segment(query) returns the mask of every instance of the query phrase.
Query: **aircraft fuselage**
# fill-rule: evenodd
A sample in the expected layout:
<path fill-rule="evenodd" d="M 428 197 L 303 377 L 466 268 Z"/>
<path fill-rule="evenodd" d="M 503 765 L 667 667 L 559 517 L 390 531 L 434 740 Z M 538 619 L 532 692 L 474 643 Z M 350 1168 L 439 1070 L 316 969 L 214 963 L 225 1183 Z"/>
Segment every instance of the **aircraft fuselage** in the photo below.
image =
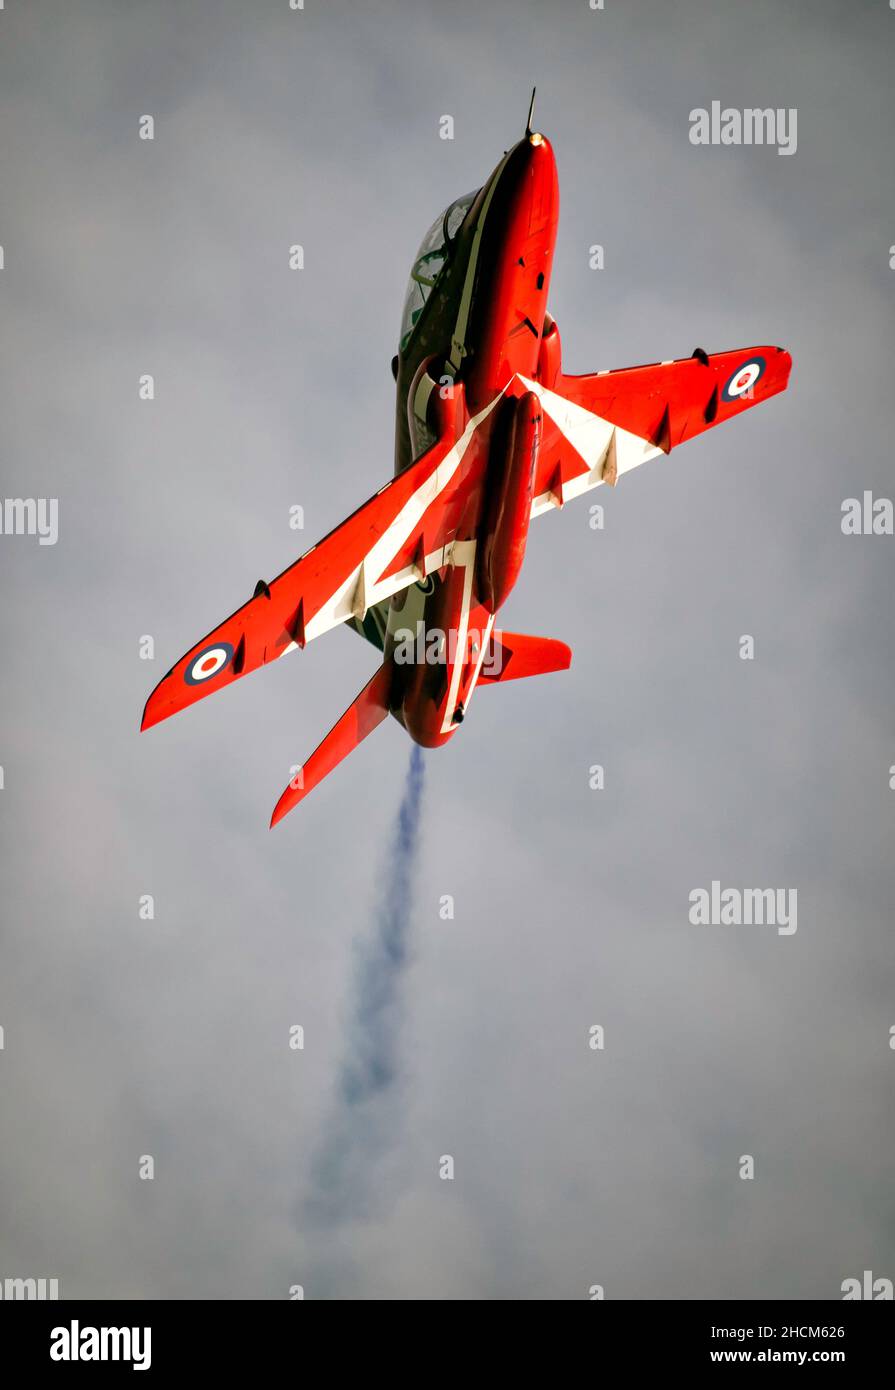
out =
<path fill-rule="evenodd" d="M 481 471 L 482 483 L 472 491 L 444 549 L 443 563 L 423 581 L 391 599 L 384 658 L 392 667 L 390 710 L 417 743 L 431 747 L 445 743 L 461 723 L 486 657 L 496 614 L 512 588 L 524 557 L 540 433 L 540 408 L 536 397 L 518 383 L 517 378 L 538 379 L 559 208 L 558 184 L 553 149 L 543 135 L 530 133 L 504 156 L 473 202 L 451 246 L 452 253 L 397 364 L 396 470 L 398 474 L 427 449 L 449 417 L 465 452 L 460 467 Z M 409 631 L 416 636 L 408 661 Z"/>

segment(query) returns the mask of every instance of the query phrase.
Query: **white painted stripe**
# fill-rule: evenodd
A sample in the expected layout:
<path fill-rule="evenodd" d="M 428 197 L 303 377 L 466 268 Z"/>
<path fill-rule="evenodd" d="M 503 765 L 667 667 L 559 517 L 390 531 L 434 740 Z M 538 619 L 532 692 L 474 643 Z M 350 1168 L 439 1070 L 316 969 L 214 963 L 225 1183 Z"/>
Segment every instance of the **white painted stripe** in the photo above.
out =
<path fill-rule="evenodd" d="M 570 500 L 602 484 L 603 463 L 614 430 L 616 437 L 617 471 L 619 476 L 661 453 L 660 449 L 650 441 L 611 423 L 598 415 L 535 382 L 520 376 L 520 381 L 541 400 L 545 410 L 564 436 L 588 466 L 590 471 L 566 482 L 563 487 L 563 502 Z M 550 492 L 541 494 L 533 500 L 530 516 L 533 518 L 559 504 Z"/>
<path fill-rule="evenodd" d="M 365 563 L 368 574 L 381 574 L 401 548 L 405 545 L 427 510 L 452 480 L 479 424 L 489 415 L 505 392 L 506 388 L 469 421 L 461 436 L 407 501 L 367 554 L 363 563 L 351 572 L 334 593 L 306 623 L 306 640 L 310 641 L 353 615 L 353 600 L 361 569 Z M 406 587 L 418 577 L 411 566 L 398 574 L 369 586 L 366 594 L 367 606 L 372 606 Z"/>
<path fill-rule="evenodd" d="M 452 481 L 479 425 L 486 419 L 511 384 L 511 382 L 469 422 L 459 438 L 402 507 L 363 559 L 305 625 L 307 642 L 354 616 L 355 598 L 362 569 L 368 581 L 370 575 L 382 574 L 399 550 L 404 547 L 428 509 Z M 564 503 L 602 484 L 602 466 L 614 429 L 616 436 L 618 476 L 663 452 L 657 446 L 533 381 L 516 374 L 523 386 L 537 395 L 550 418 L 591 470 L 563 484 Z M 412 564 L 380 582 L 365 584 L 364 603 L 369 608 L 409 586 L 420 577 Z M 457 552 L 475 542 L 449 543 L 426 555 L 426 570 L 431 572 L 449 563 L 463 563 Z M 533 500 L 530 517 L 534 518 L 559 505 L 552 493 L 543 493 Z M 464 602 L 468 586 L 471 595 L 472 573 L 468 568 L 464 590 Z M 280 654 L 296 649 L 293 641 Z"/>
<path fill-rule="evenodd" d="M 484 633 L 482 635 L 482 641 L 481 648 L 472 678 L 467 696 L 466 706 L 467 708 L 473 692 L 477 685 L 481 670 L 485 654 L 494 624 L 495 620 L 495 615 L 489 615 Z"/>
<path fill-rule="evenodd" d="M 449 733 L 453 725 L 453 716 L 456 709 L 459 692 L 459 686 L 464 664 L 463 658 L 468 628 L 468 621 L 472 595 L 472 586 L 475 566 L 476 540 L 455 543 L 452 563 L 465 568 L 460 618 L 458 623 L 456 652 L 457 658 L 454 662 L 451 674 L 451 684 L 441 733 Z"/>

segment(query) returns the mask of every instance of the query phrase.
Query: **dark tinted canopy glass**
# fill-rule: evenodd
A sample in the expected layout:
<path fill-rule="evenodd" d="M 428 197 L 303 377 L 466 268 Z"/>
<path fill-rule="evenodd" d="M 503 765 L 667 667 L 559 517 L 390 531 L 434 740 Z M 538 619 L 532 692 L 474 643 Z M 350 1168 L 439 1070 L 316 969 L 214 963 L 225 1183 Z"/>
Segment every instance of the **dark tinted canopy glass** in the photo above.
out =
<path fill-rule="evenodd" d="M 451 253 L 451 245 L 479 190 L 475 190 L 454 201 L 436 220 L 428 230 L 420 246 L 411 271 L 402 316 L 400 346 L 402 353 L 411 337 L 418 319 Z"/>

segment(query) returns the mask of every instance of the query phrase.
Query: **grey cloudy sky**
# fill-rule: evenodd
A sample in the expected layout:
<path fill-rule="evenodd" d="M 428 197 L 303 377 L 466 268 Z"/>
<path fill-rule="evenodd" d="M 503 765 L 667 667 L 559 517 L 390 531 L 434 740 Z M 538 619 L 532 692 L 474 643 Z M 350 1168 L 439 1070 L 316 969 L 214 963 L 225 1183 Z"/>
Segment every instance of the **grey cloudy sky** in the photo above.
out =
<path fill-rule="evenodd" d="M 895 1279 L 892 1212 L 893 956 L 893 538 L 844 538 L 838 521 L 844 496 L 892 495 L 894 13 L 879 3 L 616 0 L 437 4 L 175 0 L 9 0 L 0 17 L 3 495 L 59 497 L 59 544 L 0 537 L 2 851 L 0 1277 L 58 1276 L 65 1296 L 281 1298 L 298 1282 L 309 1296 L 496 1299 L 611 1297 L 837 1298 L 842 1280 L 867 1268 Z M 267 818 L 288 777 L 374 670 L 373 649 L 341 631 L 140 737 L 146 693 L 185 649 L 391 476 L 394 354 L 406 273 L 420 235 L 442 206 L 481 182 L 521 130 L 535 81 L 538 123 L 555 145 L 563 203 L 551 296 L 568 370 L 581 372 L 757 343 L 783 343 L 795 357 L 789 393 L 621 480 L 595 533 L 584 501 L 537 522 L 504 626 L 564 638 L 575 650 L 569 673 L 478 693 L 459 738 L 427 758 L 388 1142 L 371 1152 L 365 1203 L 322 1232 L 307 1219 L 316 1161 L 339 1097 L 361 956 L 381 910 L 410 744 L 391 720 L 272 835 Z M 798 933 L 690 925 L 687 895 L 710 882 L 798 889 Z M 798 150 L 692 147 L 687 115 L 717 97 L 724 105 L 798 108 Z M 738 660 L 740 634 L 755 635 L 756 660 Z M 307 516 L 300 543 L 287 520 L 296 502 Z M 138 1180 L 139 1155 L 156 1157 L 155 1181 Z M 154 894 L 156 920 L 138 921 L 137 900 Z M 136 397 L 144 372 L 156 376 L 156 401 Z M 155 142 L 137 140 L 142 114 L 155 115 Z M 140 635 L 155 636 L 156 661 L 138 660 Z M 291 243 L 305 246 L 305 271 L 288 270 Z M 588 269 L 590 244 L 605 245 L 605 270 Z M 605 1051 L 587 1049 L 591 1024 L 605 1027 Z M 742 1153 L 756 1156 L 756 1180 L 738 1178 Z M 589 791 L 588 767 L 600 762 L 607 788 Z M 288 1049 L 291 1024 L 305 1026 L 304 1052 Z M 443 113 L 457 122 L 453 142 L 437 138 Z M 453 1183 L 438 1180 L 444 1153 L 457 1164 Z"/>

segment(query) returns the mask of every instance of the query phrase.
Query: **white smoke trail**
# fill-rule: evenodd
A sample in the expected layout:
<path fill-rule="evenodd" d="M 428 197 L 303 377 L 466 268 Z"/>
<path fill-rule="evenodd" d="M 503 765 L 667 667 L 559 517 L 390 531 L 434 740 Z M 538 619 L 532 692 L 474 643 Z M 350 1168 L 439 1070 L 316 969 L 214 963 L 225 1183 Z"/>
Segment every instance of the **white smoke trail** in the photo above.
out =
<path fill-rule="evenodd" d="M 409 942 L 414 874 L 419 842 L 419 822 L 423 785 L 423 761 L 420 747 L 413 745 L 372 934 L 358 944 L 345 1054 L 339 1071 L 334 1108 L 311 1170 L 311 1185 L 304 1212 L 308 1224 L 319 1237 L 335 1236 L 337 1230 L 369 1215 L 377 1203 L 377 1178 L 383 1157 L 394 1142 L 400 1119 L 401 1065 L 401 1036 L 404 1013 L 402 987 L 410 957 Z M 317 1298 L 332 1293 L 343 1280 L 337 1277 L 334 1241 L 330 1241 L 313 1281 Z"/>

